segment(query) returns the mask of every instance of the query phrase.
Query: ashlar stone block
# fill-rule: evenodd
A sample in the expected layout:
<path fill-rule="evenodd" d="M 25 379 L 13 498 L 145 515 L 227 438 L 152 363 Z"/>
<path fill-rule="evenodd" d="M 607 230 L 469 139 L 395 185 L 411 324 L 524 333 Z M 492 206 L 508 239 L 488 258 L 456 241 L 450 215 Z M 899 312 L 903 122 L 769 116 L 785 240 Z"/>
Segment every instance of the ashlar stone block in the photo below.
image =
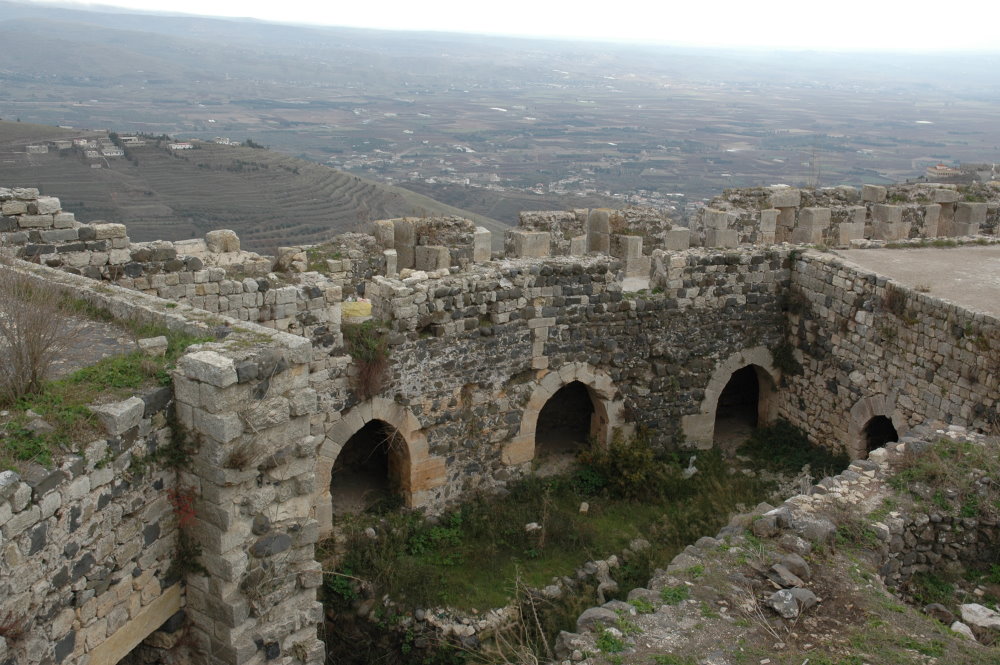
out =
<path fill-rule="evenodd" d="M 769 199 L 771 208 L 797 208 L 801 203 L 801 191 L 795 188 L 784 187 L 772 188 Z"/>
<path fill-rule="evenodd" d="M 516 229 L 508 232 L 508 246 L 512 249 L 514 256 L 518 257 L 533 258 L 541 258 L 550 256 L 551 238 L 550 232 L 533 232 Z"/>
<path fill-rule="evenodd" d="M 473 262 L 478 263 L 488 262 L 491 258 L 492 252 L 492 233 L 487 229 L 481 226 L 476 228 L 473 237 Z"/>
<path fill-rule="evenodd" d="M 735 230 L 726 230 L 708 229 L 706 232 L 706 246 L 718 248 L 733 248 L 737 247 L 739 243 L 738 232 Z"/>
<path fill-rule="evenodd" d="M 233 360 L 213 351 L 200 351 L 183 356 L 178 363 L 179 368 L 189 378 L 221 388 L 236 384 L 237 376 Z"/>
<path fill-rule="evenodd" d="M 666 249 L 672 251 L 681 251 L 689 249 L 690 245 L 690 230 L 686 228 L 674 228 L 667 232 L 665 243 Z"/>
<path fill-rule="evenodd" d="M 885 202 L 887 195 L 887 191 L 886 187 L 874 185 L 864 185 L 862 188 L 862 201 L 867 202 L 878 203 Z"/>
<path fill-rule="evenodd" d="M 415 248 L 415 253 L 414 266 L 416 270 L 432 271 L 450 267 L 450 253 L 447 247 L 442 246 L 422 245 Z"/>
<path fill-rule="evenodd" d="M 134 396 L 121 402 L 100 405 L 90 407 L 101 422 L 110 436 L 114 437 L 138 425 L 141 421 L 145 405 L 141 398 Z"/>

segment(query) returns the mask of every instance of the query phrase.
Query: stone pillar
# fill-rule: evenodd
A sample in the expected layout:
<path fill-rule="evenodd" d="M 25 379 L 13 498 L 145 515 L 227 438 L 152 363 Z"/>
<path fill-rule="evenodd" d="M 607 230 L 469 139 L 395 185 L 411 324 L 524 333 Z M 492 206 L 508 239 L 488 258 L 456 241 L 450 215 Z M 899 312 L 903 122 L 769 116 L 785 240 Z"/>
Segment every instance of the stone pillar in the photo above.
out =
<path fill-rule="evenodd" d="M 588 242 L 587 251 L 602 254 L 608 254 L 610 250 L 610 216 L 612 211 L 608 209 L 603 208 L 591 210 L 587 219 L 587 232 Z"/>
<path fill-rule="evenodd" d="M 550 256 L 551 246 L 551 234 L 547 232 L 534 232 L 514 229 L 507 232 L 505 240 L 505 248 L 508 256 L 523 258 L 542 258 Z"/>
<path fill-rule="evenodd" d="M 307 339 L 260 329 L 274 340 L 267 348 L 227 351 L 223 345 L 182 356 L 174 376 L 178 419 L 196 448 L 188 470 L 181 473 L 179 483 L 196 497 L 190 537 L 202 550 L 196 559 L 210 575 L 187 574 L 187 611 L 197 663 L 205 665 L 241 665 L 266 661 L 280 665 L 323 665 L 324 648 L 316 633 L 323 616 L 316 589 L 322 584 L 322 572 L 314 552 L 318 529 L 311 515 L 317 443 L 310 434 L 310 415 L 317 410 L 317 394 L 308 387 L 308 364 L 313 352 Z"/>
<path fill-rule="evenodd" d="M 792 233 L 791 242 L 799 244 L 822 244 L 824 231 L 829 228 L 831 221 L 831 212 L 830 208 L 808 207 L 800 211 L 797 224 Z"/>
<path fill-rule="evenodd" d="M 412 269 L 414 265 L 415 231 L 413 223 L 410 219 L 401 218 L 392 220 L 394 227 L 394 234 L 393 247 L 397 252 L 397 264 L 399 271 L 408 268 Z"/>
<path fill-rule="evenodd" d="M 958 202 L 955 212 L 954 221 L 954 231 L 956 236 L 965 236 L 978 235 L 980 231 L 980 226 L 986 222 L 988 204 L 984 202 Z"/>
<path fill-rule="evenodd" d="M 923 207 L 923 236 L 927 238 L 937 237 L 939 234 L 939 221 L 942 206 L 939 204 L 928 204 Z"/>
<path fill-rule="evenodd" d="M 777 220 L 780 213 L 779 209 L 768 209 L 760 211 L 759 232 L 758 242 L 762 244 L 771 244 L 775 242 Z"/>
<path fill-rule="evenodd" d="M 389 249 L 382 251 L 385 258 L 386 265 L 385 276 L 390 278 L 397 277 L 398 273 L 398 253 L 393 249 Z"/>
<path fill-rule="evenodd" d="M 476 227 L 473 237 L 473 263 L 481 263 L 490 261 L 492 254 L 492 235 L 490 231 L 483 227 Z"/>
<path fill-rule="evenodd" d="M 623 260 L 625 278 L 649 278 L 651 263 L 650 258 L 642 254 L 643 239 L 639 236 L 612 235 L 612 255 Z"/>
<path fill-rule="evenodd" d="M 395 246 L 395 224 L 393 220 L 378 220 L 373 223 L 373 235 L 383 249 L 393 249 Z"/>
<path fill-rule="evenodd" d="M 872 208 L 873 222 L 873 238 L 878 240 L 895 241 L 904 239 L 908 236 L 909 226 L 902 221 L 903 206 L 883 204 L 877 204 Z"/>
<path fill-rule="evenodd" d="M 770 192 L 769 201 L 770 208 L 780 211 L 777 217 L 774 241 L 779 243 L 791 241 L 792 230 L 794 229 L 796 220 L 796 212 L 801 203 L 801 191 L 795 188 L 781 187 L 773 187 Z"/>
<path fill-rule="evenodd" d="M 730 214 L 725 211 L 706 208 L 702 213 L 702 222 L 705 229 L 705 246 L 729 248 L 736 247 L 739 240 L 737 230 L 729 230 Z"/>
<path fill-rule="evenodd" d="M 940 204 L 940 210 L 938 221 L 937 236 L 949 237 L 955 235 L 954 219 L 957 203 L 959 199 L 959 194 L 956 190 L 940 188 L 934 190 L 933 195 L 934 203 Z"/>

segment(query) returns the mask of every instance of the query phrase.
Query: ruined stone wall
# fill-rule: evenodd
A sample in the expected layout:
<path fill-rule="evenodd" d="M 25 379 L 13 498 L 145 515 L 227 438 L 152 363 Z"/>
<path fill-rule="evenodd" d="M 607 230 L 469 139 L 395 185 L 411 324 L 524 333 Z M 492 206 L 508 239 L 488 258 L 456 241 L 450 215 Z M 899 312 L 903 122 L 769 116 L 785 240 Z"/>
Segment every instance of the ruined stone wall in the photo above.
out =
<path fill-rule="evenodd" d="M 571 256 L 571 239 L 586 235 L 588 212 L 587 208 L 569 211 L 523 211 L 519 213 L 519 227 L 529 231 L 544 232 L 552 233 L 552 256 Z"/>
<path fill-rule="evenodd" d="M 0 248 L 20 258 L 98 280 L 107 281 L 177 303 L 299 335 L 339 338 L 340 304 L 346 283 L 355 287 L 372 276 L 372 269 L 365 269 L 365 257 L 371 255 L 384 260 L 380 253 L 366 254 L 343 239 L 345 259 L 323 264 L 326 275 L 297 280 L 293 285 L 282 281 L 285 276 L 270 273 L 271 260 L 241 249 L 238 237 L 231 230 L 210 231 L 204 239 L 131 243 L 122 224 L 80 224 L 71 213 L 62 212 L 59 198 L 40 196 L 37 189 L 0 189 Z M 375 243 L 371 236 L 364 235 L 372 247 Z"/>
<path fill-rule="evenodd" d="M 322 613 L 315 593 L 323 578 L 313 555 L 318 528 L 312 516 L 317 442 L 308 433 L 318 399 L 308 388 L 312 345 L 305 339 L 45 267 L 19 263 L 16 268 L 120 318 L 202 336 L 215 335 L 219 341 L 192 346 L 179 361 L 171 389 L 98 409 L 109 431 L 109 439 L 85 445 L 85 457 L 65 457 L 53 471 L 32 470 L 21 478 L 5 473 L 0 484 L 0 525 L 4 595 L 0 607 L 35 617 L 27 638 L 5 648 L 26 663 L 65 662 L 115 663 L 183 607 L 184 617 L 168 623 L 169 630 L 183 631 L 184 662 L 226 665 L 263 662 L 320 664 L 324 648 L 315 635 Z M 163 470 L 148 453 L 176 441 L 179 436 L 188 442 L 176 470 Z M 180 525 L 171 506 L 171 489 L 190 507 L 187 526 Z M 189 568 L 181 578 L 167 574 L 177 558 L 195 562 L 205 569 Z M 192 547 L 182 556 L 178 529 L 182 529 Z M 138 476 L 137 466 L 151 466 L 150 476 Z M 176 424 L 168 426 L 171 406 L 176 414 Z M 136 465 L 140 455 L 153 464 Z"/>
<path fill-rule="evenodd" d="M 860 190 L 847 186 L 811 190 L 780 187 L 728 190 L 699 211 L 692 225 L 698 244 L 714 247 L 734 247 L 740 244 L 768 244 L 785 242 L 846 247 L 853 241 L 865 239 L 890 242 L 919 238 L 958 237 L 996 234 L 1000 207 L 1000 184 L 990 183 L 962 192 L 957 186 L 925 183 L 916 185 L 898 185 L 887 187 L 866 185 Z"/>
<path fill-rule="evenodd" d="M 853 267 L 822 253 L 809 252 L 795 260 L 788 304 L 791 339 L 801 355 L 802 375 L 785 377 L 788 385 L 781 411 L 790 421 L 806 425 L 811 437 L 822 443 L 844 442 L 853 457 L 864 455 L 862 428 L 875 414 L 889 417 L 900 434 L 929 418 L 990 432 L 997 426 L 997 405 L 1000 399 L 1000 323 L 996 318 L 951 304 Z"/>
<path fill-rule="evenodd" d="M 182 608 L 180 576 L 171 568 L 176 549 L 177 521 L 167 495 L 176 485 L 174 473 L 158 468 L 141 475 L 132 460 L 144 458 L 171 439 L 165 420 L 171 391 L 157 390 L 101 410 L 108 437 L 80 445 L 80 454 L 69 455 L 54 469 L 28 463 L 22 473 L 0 471 L 0 529 L 3 555 L 0 561 L 0 616 L 25 621 L 25 635 L 15 640 L 0 638 L 0 662 L 35 663 L 116 662 L 102 659 L 127 652 L 135 623 L 157 628 Z"/>

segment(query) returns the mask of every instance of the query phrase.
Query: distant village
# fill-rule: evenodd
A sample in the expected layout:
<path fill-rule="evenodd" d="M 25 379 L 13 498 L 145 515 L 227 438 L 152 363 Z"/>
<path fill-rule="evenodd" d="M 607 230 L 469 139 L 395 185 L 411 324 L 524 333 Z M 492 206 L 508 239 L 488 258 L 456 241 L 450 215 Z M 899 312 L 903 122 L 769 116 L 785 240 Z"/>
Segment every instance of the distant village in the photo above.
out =
<path fill-rule="evenodd" d="M 75 152 L 90 162 L 90 168 L 102 168 L 109 166 L 107 159 L 129 159 L 128 148 L 147 145 L 147 137 L 136 135 L 120 135 L 110 132 L 106 136 L 90 137 L 78 137 L 52 140 L 25 145 L 25 155 L 40 155 L 55 151 L 63 154 Z M 166 143 L 166 147 L 172 151 L 192 150 L 198 140 Z M 232 141 L 228 138 L 217 137 L 213 142 L 224 145 L 238 145 L 239 141 Z"/>

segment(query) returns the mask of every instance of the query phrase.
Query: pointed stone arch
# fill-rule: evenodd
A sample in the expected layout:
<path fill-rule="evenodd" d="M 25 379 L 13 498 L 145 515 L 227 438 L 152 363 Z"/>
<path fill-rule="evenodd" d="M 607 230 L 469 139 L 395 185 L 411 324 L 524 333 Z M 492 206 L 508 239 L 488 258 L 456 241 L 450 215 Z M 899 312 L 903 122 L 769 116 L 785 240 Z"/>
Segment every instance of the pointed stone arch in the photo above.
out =
<path fill-rule="evenodd" d="M 714 440 L 715 426 L 719 399 L 733 375 L 738 371 L 749 366 L 754 368 L 758 379 L 758 425 L 771 423 L 777 415 L 775 394 L 780 378 L 780 371 L 774 367 L 771 352 L 766 347 L 758 346 L 732 354 L 716 367 L 705 389 L 705 393 L 699 412 L 682 417 L 682 429 L 688 442 L 702 449 L 711 448 Z"/>
<path fill-rule="evenodd" d="M 862 398 L 855 403 L 850 410 L 846 447 L 851 459 L 865 459 L 869 452 L 866 430 L 871 422 L 878 417 L 884 417 L 890 421 L 898 436 L 902 436 L 905 432 L 907 423 L 905 417 L 896 409 L 896 397 L 894 393 L 873 395 Z"/>
<path fill-rule="evenodd" d="M 407 507 L 419 507 L 427 504 L 433 498 L 433 490 L 445 482 L 445 459 L 429 455 L 428 443 L 419 420 L 409 409 L 393 401 L 380 397 L 375 397 L 345 412 L 340 419 L 329 426 L 326 435 L 317 450 L 316 469 L 316 493 L 314 497 L 314 510 L 321 536 L 329 534 L 333 528 L 332 498 L 330 489 L 334 465 L 344 445 L 370 422 L 381 421 L 395 428 L 405 443 L 405 454 L 400 457 L 401 468 L 398 473 L 403 497 Z"/>
<path fill-rule="evenodd" d="M 626 427 L 623 418 L 623 404 L 609 374 L 587 363 L 574 362 L 565 364 L 557 370 L 548 371 L 536 383 L 533 391 L 522 413 L 521 422 L 517 435 L 506 444 L 502 453 L 502 461 L 511 466 L 531 461 L 535 456 L 535 436 L 538 419 L 542 409 L 551 397 L 563 387 L 575 381 L 584 385 L 589 393 L 594 409 L 591 422 L 591 436 L 607 445 L 615 431 Z"/>

